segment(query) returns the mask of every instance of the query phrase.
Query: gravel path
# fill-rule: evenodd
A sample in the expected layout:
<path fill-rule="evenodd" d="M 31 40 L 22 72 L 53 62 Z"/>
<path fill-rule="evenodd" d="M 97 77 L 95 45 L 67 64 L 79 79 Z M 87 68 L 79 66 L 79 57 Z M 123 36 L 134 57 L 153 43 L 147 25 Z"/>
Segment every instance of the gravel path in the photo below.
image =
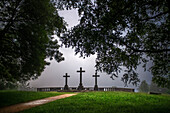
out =
<path fill-rule="evenodd" d="M 45 99 L 36 100 L 24 103 L 22 103 L 14 105 L 9 106 L 2 108 L 0 108 L 0 113 L 13 113 L 25 110 L 26 109 L 27 109 L 37 106 L 47 103 L 54 101 L 58 99 L 60 99 L 68 97 L 75 95 L 77 94 L 65 94 L 61 95 L 52 97 L 44 98 Z"/>

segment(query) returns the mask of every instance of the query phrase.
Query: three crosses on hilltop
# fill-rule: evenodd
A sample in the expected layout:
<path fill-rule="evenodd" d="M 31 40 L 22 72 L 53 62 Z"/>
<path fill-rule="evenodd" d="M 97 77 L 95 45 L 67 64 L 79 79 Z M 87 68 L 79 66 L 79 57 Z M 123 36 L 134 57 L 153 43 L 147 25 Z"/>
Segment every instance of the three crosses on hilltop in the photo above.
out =
<path fill-rule="evenodd" d="M 77 90 L 83 90 L 84 89 L 82 83 L 82 73 L 86 71 L 84 69 L 83 71 L 81 66 L 80 69 L 80 70 L 76 71 L 79 73 L 80 73 L 80 82 L 78 87 Z M 65 77 L 65 83 L 64 90 L 69 90 L 69 88 L 67 82 L 67 78 L 70 77 L 67 73 L 62 77 Z M 93 77 L 95 77 L 95 83 L 94 90 L 98 90 L 97 80 L 98 79 L 96 78 L 101 76 L 97 75 L 97 69 L 94 76 L 93 74 Z"/>

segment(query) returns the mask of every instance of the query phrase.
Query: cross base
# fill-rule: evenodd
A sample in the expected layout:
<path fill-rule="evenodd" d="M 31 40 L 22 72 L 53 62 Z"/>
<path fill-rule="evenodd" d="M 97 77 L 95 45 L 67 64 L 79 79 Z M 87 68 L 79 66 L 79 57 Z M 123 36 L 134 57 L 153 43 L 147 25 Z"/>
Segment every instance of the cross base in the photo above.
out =
<path fill-rule="evenodd" d="M 68 85 L 65 85 L 64 88 L 64 90 L 69 90 L 69 89 Z"/>
<path fill-rule="evenodd" d="M 82 84 L 80 83 L 77 89 L 78 90 L 83 90 L 84 88 Z"/>
<path fill-rule="evenodd" d="M 95 91 L 98 91 L 98 85 L 95 85 L 94 88 Z"/>

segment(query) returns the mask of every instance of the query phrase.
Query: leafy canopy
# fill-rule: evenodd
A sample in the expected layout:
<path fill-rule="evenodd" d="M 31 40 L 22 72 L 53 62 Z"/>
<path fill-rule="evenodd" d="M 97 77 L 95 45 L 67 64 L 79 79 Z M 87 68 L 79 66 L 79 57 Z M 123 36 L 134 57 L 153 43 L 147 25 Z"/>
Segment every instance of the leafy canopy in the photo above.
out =
<path fill-rule="evenodd" d="M 65 36 L 61 38 L 62 42 L 68 47 L 74 47 L 76 53 L 80 53 L 82 57 L 87 57 L 93 54 L 97 54 L 96 65 L 97 69 L 105 72 L 112 75 L 112 77 L 118 77 L 118 74 L 122 71 L 122 67 L 126 67 L 122 80 L 127 85 L 128 83 L 137 84 L 139 81 L 138 75 L 136 71 L 138 65 L 143 64 L 144 69 L 146 69 L 146 65 L 148 61 L 152 61 L 153 65 L 151 68 L 151 71 L 153 75 L 153 81 L 162 86 L 167 86 L 170 82 L 170 67 L 169 62 L 170 54 L 170 35 L 169 37 L 170 29 L 170 4 L 168 0 L 94 0 L 94 2 L 90 0 L 83 0 L 81 1 L 71 1 L 68 3 L 64 1 L 61 1 L 60 4 L 72 5 L 73 6 L 78 7 L 79 14 L 81 18 L 80 20 L 80 24 L 74 27 L 67 32 Z"/>
<path fill-rule="evenodd" d="M 58 35 L 65 30 L 65 24 L 62 18 L 58 14 L 58 12 L 55 7 L 55 4 L 49 0 L 1 0 L 0 3 L 0 78 L 3 82 L 12 81 L 12 82 L 17 81 L 25 81 L 37 78 L 45 68 L 45 65 L 50 64 L 44 60 L 47 58 L 55 59 L 59 62 L 63 60 L 62 53 L 59 52 L 59 45 L 57 44 L 57 40 L 53 38 L 53 35 L 56 34 Z"/>

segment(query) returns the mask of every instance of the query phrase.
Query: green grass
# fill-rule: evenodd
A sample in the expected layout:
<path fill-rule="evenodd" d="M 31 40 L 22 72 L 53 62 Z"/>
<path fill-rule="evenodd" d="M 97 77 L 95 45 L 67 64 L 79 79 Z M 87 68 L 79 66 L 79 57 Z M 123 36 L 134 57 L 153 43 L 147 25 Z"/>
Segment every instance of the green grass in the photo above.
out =
<path fill-rule="evenodd" d="M 41 106 L 36 107 L 23 111 L 25 113 L 170 113 L 170 96 L 168 95 L 153 95 L 138 93 L 117 92 L 85 92 L 83 93 L 79 93 L 78 95 L 58 100 L 52 102 Z"/>
<path fill-rule="evenodd" d="M 44 98 L 58 95 L 63 94 L 65 93 L 59 92 L 33 92 L 29 91 L 31 92 L 25 91 L 17 91 L 7 90 L 3 90 L 1 91 L 0 92 L 0 107 L 8 106 L 11 105 L 23 102 L 25 102 L 33 100 L 40 99 Z"/>

